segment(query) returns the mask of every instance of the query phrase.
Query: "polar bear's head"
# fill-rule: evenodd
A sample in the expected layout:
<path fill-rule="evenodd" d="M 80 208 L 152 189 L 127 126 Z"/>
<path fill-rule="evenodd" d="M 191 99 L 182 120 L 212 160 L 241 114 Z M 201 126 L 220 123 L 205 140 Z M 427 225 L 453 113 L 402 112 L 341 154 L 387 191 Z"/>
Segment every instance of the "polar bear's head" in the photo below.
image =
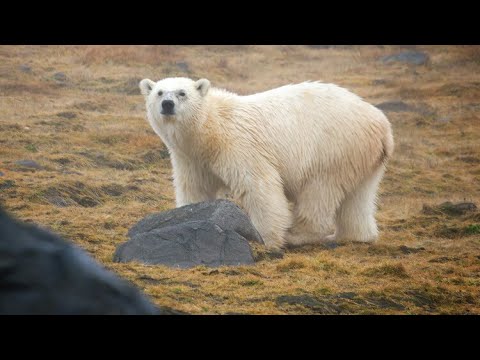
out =
<path fill-rule="evenodd" d="M 168 78 L 155 82 L 149 79 L 142 80 L 139 85 L 141 92 L 145 97 L 146 101 L 147 111 L 149 115 L 156 119 L 161 119 L 180 120 L 191 117 L 198 111 L 201 106 L 202 102 L 210 87 L 210 81 L 206 79 L 201 79 L 197 81 L 187 78 L 182 78 Z"/>

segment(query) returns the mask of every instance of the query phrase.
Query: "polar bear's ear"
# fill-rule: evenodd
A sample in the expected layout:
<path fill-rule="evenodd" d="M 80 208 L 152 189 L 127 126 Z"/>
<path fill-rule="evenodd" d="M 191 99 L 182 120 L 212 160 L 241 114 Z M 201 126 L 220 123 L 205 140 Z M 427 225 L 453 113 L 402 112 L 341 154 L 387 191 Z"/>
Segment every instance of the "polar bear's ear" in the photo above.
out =
<path fill-rule="evenodd" d="M 205 96 L 207 93 L 210 87 L 210 81 L 206 79 L 201 79 L 196 82 L 195 83 L 195 88 L 199 91 L 202 96 Z"/>
<path fill-rule="evenodd" d="M 139 85 L 141 92 L 144 96 L 148 96 L 156 83 L 149 79 L 143 79 L 139 84 Z"/>

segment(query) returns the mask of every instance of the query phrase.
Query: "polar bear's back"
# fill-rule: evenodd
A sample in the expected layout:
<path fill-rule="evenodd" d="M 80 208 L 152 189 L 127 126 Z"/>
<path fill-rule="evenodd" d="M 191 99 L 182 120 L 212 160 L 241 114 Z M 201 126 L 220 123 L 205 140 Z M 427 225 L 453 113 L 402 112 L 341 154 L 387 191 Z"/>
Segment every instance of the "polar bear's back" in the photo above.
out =
<path fill-rule="evenodd" d="M 382 156 L 389 155 L 393 146 L 390 123 L 381 111 L 348 90 L 335 85 L 316 82 L 306 82 L 300 84 L 284 86 L 257 94 L 241 97 L 241 104 L 237 109 L 243 121 L 252 122 L 253 126 L 260 130 L 256 132 L 260 137 L 263 147 L 272 149 L 279 160 L 277 165 L 284 176 L 285 184 L 291 183 L 293 187 L 309 173 L 315 173 L 322 177 L 344 172 L 351 174 L 353 183 L 370 171 L 382 161 Z"/>

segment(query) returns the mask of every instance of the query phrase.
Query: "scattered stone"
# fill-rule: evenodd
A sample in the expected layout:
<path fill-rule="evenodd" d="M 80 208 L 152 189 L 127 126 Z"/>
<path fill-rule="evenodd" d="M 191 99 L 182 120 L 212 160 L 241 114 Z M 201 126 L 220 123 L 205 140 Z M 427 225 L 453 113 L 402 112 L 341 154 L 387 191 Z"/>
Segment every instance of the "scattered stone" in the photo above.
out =
<path fill-rule="evenodd" d="M 130 240 L 118 246 L 114 256 L 114 261 L 119 262 L 137 261 L 148 264 L 162 264 L 174 267 L 186 268 L 201 265 L 213 267 L 224 265 L 254 264 L 254 258 L 248 241 L 255 241 L 264 244 L 262 239 L 246 214 L 235 204 L 226 200 L 217 200 L 210 202 L 204 202 L 190 205 L 160 213 L 152 214 L 144 218 L 130 229 L 128 233 Z"/>
<path fill-rule="evenodd" d="M 407 104 L 402 101 L 386 101 L 376 105 L 376 107 L 383 111 L 402 112 L 414 112 L 415 110 L 416 109 L 412 106 Z"/>
<path fill-rule="evenodd" d="M 0 171 L 0 176 L 4 176 L 5 174 L 4 173 Z"/>
<path fill-rule="evenodd" d="M 61 72 L 58 72 L 53 75 L 53 79 L 57 81 L 62 83 L 67 81 L 67 77 L 65 73 Z"/>
<path fill-rule="evenodd" d="M 181 71 L 188 73 L 190 72 L 190 69 L 188 63 L 183 61 L 179 61 L 181 62 L 177 62 L 176 65 Z"/>
<path fill-rule="evenodd" d="M 427 53 L 416 51 L 406 51 L 400 53 L 386 56 L 382 57 L 381 61 L 387 64 L 397 62 L 410 64 L 415 65 L 426 65 L 429 61 L 429 57 Z"/>
<path fill-rule="evenodd" d="M 32 72 L 32 68 L 28 65 L 27 64 L 23 64 L 19 66 L 19 70 L 24 73 L 30 74 Z"/>
<path fill-rule="evenodd" d="M 72 119 L 77 117 L 77 114 L 73 112 L 61 112 L 56 115 L 59 117 L 60 117 L 68 119 Z"/>
<path fill-rule="evenodd" d="M 16 165 L 26 168 L 37 169 L 42 169 L 43 167 L 39 164 L 36 162 L 32 160 L 20 160 L 15 162 Z"/>

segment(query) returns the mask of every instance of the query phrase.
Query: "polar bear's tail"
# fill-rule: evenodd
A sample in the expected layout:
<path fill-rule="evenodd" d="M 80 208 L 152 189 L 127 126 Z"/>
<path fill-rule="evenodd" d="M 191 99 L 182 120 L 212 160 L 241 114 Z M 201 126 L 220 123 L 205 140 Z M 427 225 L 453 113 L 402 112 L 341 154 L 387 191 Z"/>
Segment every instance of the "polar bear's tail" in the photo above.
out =
<path fill-rule="evenodd" d="M 388 160 L 392 155 L 394 150 L 394 143 L 392 131 L 390 123 L 389 122 L 384 136 L 382 140 L 383 147 L 381 156 L 380 161 L 385 165 L 387 164 Z"/>

